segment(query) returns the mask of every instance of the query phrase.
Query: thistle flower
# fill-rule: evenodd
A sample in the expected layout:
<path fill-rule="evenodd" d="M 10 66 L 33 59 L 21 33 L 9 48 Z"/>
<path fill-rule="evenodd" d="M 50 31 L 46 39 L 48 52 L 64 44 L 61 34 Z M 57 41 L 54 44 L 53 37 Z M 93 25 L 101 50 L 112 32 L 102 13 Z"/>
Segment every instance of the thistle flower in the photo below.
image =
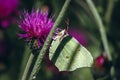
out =
<path fill-rule="evenodd" d="M 32 10 L 32 12 L 31 13 L 25 12 L 24 14 L 24 18 L 21 18 L 20 23 L 19 21 L 19 26 L 22 31 L 24 31 L 24 34 L 19 34 L 20 39 L 21 38 L 25 38 L 26 40 L 27 41 L 31 41 L 32 39 L 34 43 L 35 41 L 35 43 L 39 49 L 41 45 L 42 46 L 46 39 L 46 38 L 48 35 L 54 23 L 51 17 L 49 19 L 48 16 L 48 11 L 44 12 L 42 10 L 38 9 L 37 11 Z"/>
<path fill-rule="evenodd" d="M 14 17 L 12 16 L 15 15 L 18 7 L 19 1 L 20 0 L 0 0 L 0 25 L 4 28 L 5 28 L 11 23 L 12 23 L 11 19 L 12 21 Z"/>
<path fill-rule="evenodd" d="M 105 54 L 104 51 L 102 54 L 95 58 L 93 66 L 93 70 L 91 71 L 93 71 L 93 75 L 95 79 L 102 77 L 109 74 L 109 72 L 111 67 L 111 63 L 112 62 L 108 61 L 108 59 Z"/>
<path fill-rule="evenodd" d="M 102 54 L 103 55 L 98 56 L 95 60 L 95 63 L 97 67 L 102 68 L 103 68 L 104 65 L 106 60 L 107 60 L 106 56 Z"/>

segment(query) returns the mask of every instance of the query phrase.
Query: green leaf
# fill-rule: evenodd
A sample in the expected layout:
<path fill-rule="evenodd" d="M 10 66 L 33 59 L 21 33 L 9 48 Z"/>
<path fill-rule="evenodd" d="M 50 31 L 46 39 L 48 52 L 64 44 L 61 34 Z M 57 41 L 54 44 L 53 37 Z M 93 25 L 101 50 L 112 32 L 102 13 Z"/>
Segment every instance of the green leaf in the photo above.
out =
<path fill-rule="evenodd" d="M 50 60 L 53 62 L 60 71 L 73 71 L 77 69 L 78 68 L 87 67 L 91 67 L 91 66 L 93 62 L 93 58 L 90 53 L 86 48 L 79 44 L 79 42 L 74 38 L 68 35 L 63 35 L 64 33 L 64 31 L 61 31 L 60 34 L 57 35 L 55 40 L 53 40 L 49 51 L 50 52 L 49 55 Z"/>

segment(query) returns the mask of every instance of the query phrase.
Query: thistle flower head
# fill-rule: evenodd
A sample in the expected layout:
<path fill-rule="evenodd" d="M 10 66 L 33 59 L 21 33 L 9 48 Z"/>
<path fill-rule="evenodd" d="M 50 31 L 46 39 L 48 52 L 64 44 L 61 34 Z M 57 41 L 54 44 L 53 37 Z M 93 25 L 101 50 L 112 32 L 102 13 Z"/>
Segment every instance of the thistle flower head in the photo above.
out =
<path fill-rule="evenodd" d="M 48 11 L 44 12 L 42 10 L 38 9 L 37 11 L 32 10 L 32 12 L 31 13 L 25 12 L 24 14 L 24 18 L 21 18 L 20 23 L 19 21 L 19 26 L 22 31 L 24 31 L 24 34 L 19 34 L 20 39 L 21 38 L 24 38 L 28 41 L 32 40 L 36 40 L 37 42 L 38 47 L 43 46 L 41 45 L 45 42 L 46 38 L 48 35 L 54 23 L 52 19 L 53 18 L 48 18 Z"/>
<path fill-rule="evenodd" d="M 0 19 L 8 17 L 10 15 L 12 15 L 10 14 L 17 10 L 18 4 L 19 4 L 19 0 L 0 0 Z"/>
<path fill-rule="evenodd" d="M 6 28 L 10 25 L 8 24 L 11 24 L 16 21 L 15 18 L 15 17 L 17 14 L 19 4 L 20 0 L 0 0 L 0 25 L 2 28 Z"/>
<path fill-rule="evenodd" d="M 99 68 L 103 68 L 106 62 L 108 61 L 106 56 L 103 54 L 102 54 L 96 58 L 95 61 L 95 66 Z"/>

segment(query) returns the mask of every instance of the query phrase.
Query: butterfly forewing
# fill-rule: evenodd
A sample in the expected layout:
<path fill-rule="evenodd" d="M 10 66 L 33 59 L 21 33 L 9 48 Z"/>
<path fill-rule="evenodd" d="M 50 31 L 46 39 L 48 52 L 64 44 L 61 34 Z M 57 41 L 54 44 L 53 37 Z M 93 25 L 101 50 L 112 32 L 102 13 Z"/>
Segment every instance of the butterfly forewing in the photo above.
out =
<path fill-rule="evenodd" d="M 80 45 L 76 39 L 68 35 L 68 36 L 63 37 L 62 40 L 57 39 L 52 41 L 52 43 L 50 49 L 49 57 L 50 59 L 56 66 L 60 71 L 72 71 L 77 69 L 78 68 L 87 67 L 91 67 L 92 63 L 93 63 L 93 59 L 89 51 L 81 45 Z"/>

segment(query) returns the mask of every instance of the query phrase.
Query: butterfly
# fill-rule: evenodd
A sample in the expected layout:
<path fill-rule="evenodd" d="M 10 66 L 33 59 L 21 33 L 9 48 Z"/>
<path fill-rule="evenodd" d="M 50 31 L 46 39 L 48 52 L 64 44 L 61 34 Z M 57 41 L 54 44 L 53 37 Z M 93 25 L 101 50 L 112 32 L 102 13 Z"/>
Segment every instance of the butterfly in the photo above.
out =
<path fill-rule="evenodd" d="M 62 30 L 56 35 L 51 44 L 49 51 L 49 57 L 50 59 L 55 65 L 59 70 L 60 71 L 73 71 L 79 68 L 87 67 L 91 67 L 93 63 L 93 58 L 90 52 L 84 47 L 73 37 L 68 34 L 65 29 L 63 30 Z"/>

